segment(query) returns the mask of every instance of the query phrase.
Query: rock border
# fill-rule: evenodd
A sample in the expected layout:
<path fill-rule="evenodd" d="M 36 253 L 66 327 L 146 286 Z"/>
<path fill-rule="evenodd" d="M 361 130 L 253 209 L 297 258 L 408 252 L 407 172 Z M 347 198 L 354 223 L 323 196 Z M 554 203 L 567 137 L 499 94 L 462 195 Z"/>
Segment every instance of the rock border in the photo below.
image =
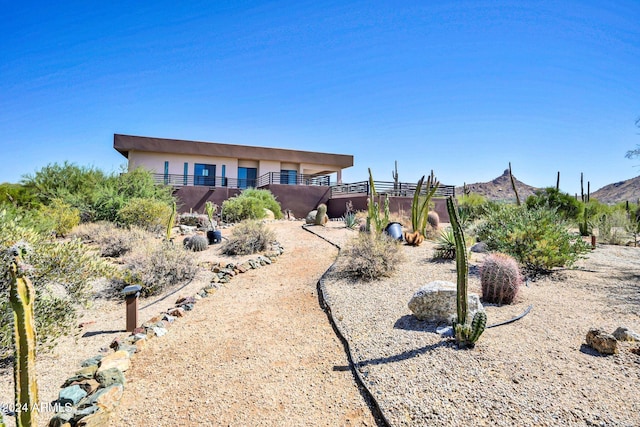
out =
<path fill-rule="evenodd" d="M 219 263 L 210 265 L 211 272 L 215 273 L 209 284 L 192 296 L 178 298 L 172 307 L 145 322 L 124 339 L 118 337 L 113 340 L 109 347 L 114 350 L 108 354 L 99 354 L 81 362 L 81 368 L 62 385 L 58 399 L 50 405 L 56 409 L 56 414 L 49 420 L 48 427 L 104 427 L 109 426 L 110 415 L 118 405 L 123 395 L 126 381 L 124 372 L 130 368 L 132 356 L 143 349 L 148 340 L 165 335 L 172 323 L 193 309 L 197 301 L 212 295 L 235 276 L 276 262 L 278 257 L 285 251 L 279 242 L 273 242 L 266 253 L 238 264 L 230 263 L 223 265 Z"/>

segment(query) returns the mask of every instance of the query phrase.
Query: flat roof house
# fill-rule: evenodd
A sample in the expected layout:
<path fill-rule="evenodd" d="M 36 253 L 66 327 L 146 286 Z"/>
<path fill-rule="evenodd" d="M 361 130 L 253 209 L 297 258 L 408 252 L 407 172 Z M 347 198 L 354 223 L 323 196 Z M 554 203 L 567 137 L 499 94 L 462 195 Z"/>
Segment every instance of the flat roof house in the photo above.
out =
<path fill-rule="evenodd" d="M 238 188 L 259 187 L 270 184 L 330 185 L 331 175 L 336 174 L 335 183 L 342 183 L 342 170 L 353 165 L 353 155 L 336 154 L 273 148 L 159 138 L 114 134 L 114 148 L 128 159 L 128 170 L 143 167 L 153 172 L 157 180 L 175 186 L 197 186 Z"/>

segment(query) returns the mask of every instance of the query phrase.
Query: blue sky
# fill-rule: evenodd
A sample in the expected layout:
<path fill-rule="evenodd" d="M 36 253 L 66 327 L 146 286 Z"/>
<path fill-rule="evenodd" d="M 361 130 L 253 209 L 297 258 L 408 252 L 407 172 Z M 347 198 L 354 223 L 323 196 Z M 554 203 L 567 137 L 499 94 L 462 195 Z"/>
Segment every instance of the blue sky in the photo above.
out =
<path fill-rule="evenodd" d="M 389 180 L 396 159 L 401 181 L 415 181 L 432 169 L 444 184 L 457 184 L 488 181 L 501 174 L 511 161 L 517 178 L 534 186 L 555 185 L 556 172 L 561 170 L 561 188 L 571 193 L 579 192 L 580 171 L 593 189 L 639 175 L 638 161 L 623 157 L 640 142 L 640 129 L 634 125 L 640 114 L 640 1 L 339 1 L 253 2 L 249 1 L 125 2 L 0 2 L 0 145 L 1 153 L 0 182 L 15 182 L 49 163 L 66 161 L 116 172 L 126 160 L 112 148 L 115 133 L 353 154 L 356 165 L 343 173 L 344 181 L 364 180 L 370 166 L 377 180 Z"/>

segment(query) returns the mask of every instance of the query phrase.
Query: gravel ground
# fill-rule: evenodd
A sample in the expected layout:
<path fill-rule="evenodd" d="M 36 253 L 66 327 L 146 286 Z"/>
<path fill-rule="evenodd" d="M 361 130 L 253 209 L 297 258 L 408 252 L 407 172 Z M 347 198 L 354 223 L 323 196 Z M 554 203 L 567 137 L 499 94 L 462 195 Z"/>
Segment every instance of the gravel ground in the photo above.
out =
<path fill-rule="evenodd" d="M 599 327 L 609 331 L 623 325 L 640 332 L 640 253 L 637 248 L 601 246 L 574 269 L 559 272 L 525 286 L 516 305 L 487 308 L 490 324 L 516 316 L 532 303 L 534 309 L 518 322 L 486 330 L 474 350 L 458 350 L 453 342 L 435 333 L 435 325 L 413 319 L 406 303 L 418 288 L 431 280 L 455 280 L 455 262 L 432 263 L 433 244 L 425 243 L 420 248 L 402 246 L 407 259 L 392 278 L 364 283 L 344 279 L 333 269 L 323 282 L 334 319 L 347 338 L 359 372 L 392 426 L 561 425 L 640 426 L 640 398 L 636 392 L 640 374 L 640 357 L 630 352 L 639 343 L 624 343 L 619 355 L 600 357 L 583 344 L 588 328 Z M 112 425 L 222 425 L 229 426 L 272 425 L 303 426 L 378 425 L 352 375 L 343 349 L 318 305 L 315 283 L 332 262 L 338 250 L 301 229 L 300 222 L 276 222 L 272 224 L 286 252 L 276 264 L 240 275 L 211 297 L 197 303 L 195 310 L 177 321 L 166 336 L 151 341 L 141 353 L 134 356 L 123 401 L 112 418 Z M 96 322 L 83 327 L 80 338 L 63 340 L 54 353 L 37 355 L 41 402 L 54 401 L 61 384 L 86 359 L 124 333 L 123 304 L 98 298 L 80 322 Z M 211 275 L 203 270 L 194 281 L 165 299 L 156 298 L 140 301 L 142 321 L 171 306 L 178 295 L 192 295 L 208 283 Z M 356 234 L 330 222 L 327 227 L 313 227 L 313 231 L 342 246 Z M 0 369 L 0 403 L 11 401 L 14 393 L 10 368 Z M 471 259 L 470 291 L 480 291 L 476 270 L 483 257 L 474 253 Z M 227 260 L 213 247 L 197 255 L 201 261 Z"/>
<path fill-rule="evenodd" d="M 638 248 L 601 246 L 578 264 L 577 269 L 560 271 L 550 277 L 529 283 L 514 306 L 486 306 L 490 325 L 514 317 L 533 304 L 530 314 L 515 323 L 486 330 L 474 350 L 459 350 L 452 341 L 435 333 L 438 325 L 417 321 L 406 305 L 416 289 L 433 280 L 448 280 L 456 283 L 455 262 L 432 262 L 433 244 L 427 243 L 419 247 L 402 246 L 407 259 L 392 278 L 365 283 L 343 278 L 336 267 L 328 274 L 324 283 L 327 299 L 337 323 L 349 342 L 357 368 L 380 405 L 386 418 L 395 426 L 483 426 L 559 426 L 635 426 L 640 425 L 640 397 L 636 391 L 640 375 L 640 357 L 629 350 L 639 348 L 639 343 L 623 343 L 620 354 L 603 358 L 584 345 L 585 335 L 590 327 L 600 327 L 611 332 L 621 324 L 640 332 L 640 253 Z M 473 254 L 470 263 L 470 292 L 480 293 L 477 271 L 484 255 Z"/>

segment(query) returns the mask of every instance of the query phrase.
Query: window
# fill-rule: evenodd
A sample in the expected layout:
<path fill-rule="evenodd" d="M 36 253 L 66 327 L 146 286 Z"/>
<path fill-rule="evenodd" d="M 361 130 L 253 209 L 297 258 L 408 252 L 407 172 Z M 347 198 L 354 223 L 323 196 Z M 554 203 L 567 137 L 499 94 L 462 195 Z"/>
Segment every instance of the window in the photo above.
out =
<path fill-rule="evenodd" d="M 238 167 L 238 188 L 243 188 L 254 187 L 256 186 L 257 172 L 257 168 Z"/>
<path fill-rule="evenodd" d="M 169 182 L 169 161 L 165 161 L 164 164 L 164 183 L 166 186 Z"/>
<path fill-rule="evenodd" d="M 196 163 L 194 166 L 194 185 L 215 186 L 215 180 L 216 166 L 207 164 L 200 164 Z"/>
<path fill-rule="evenodd" d="M 224 188 L 225 187 L 227 186 L 226 169 L 226 165 L 222 165 L 221 168 L 221 184 Z"/>
<path fill-rule="evenodd" d="M 297 171 L 295 170 L 281 170 L 280 173 L 280 184 L 288 184 L 295 185 L 297 182 Z"/>
<path fill-rule="evenodd" d="M 186 162 L 184 163 L 183 180 L 183 185 L 188 185 L 188 163 Z"/>

